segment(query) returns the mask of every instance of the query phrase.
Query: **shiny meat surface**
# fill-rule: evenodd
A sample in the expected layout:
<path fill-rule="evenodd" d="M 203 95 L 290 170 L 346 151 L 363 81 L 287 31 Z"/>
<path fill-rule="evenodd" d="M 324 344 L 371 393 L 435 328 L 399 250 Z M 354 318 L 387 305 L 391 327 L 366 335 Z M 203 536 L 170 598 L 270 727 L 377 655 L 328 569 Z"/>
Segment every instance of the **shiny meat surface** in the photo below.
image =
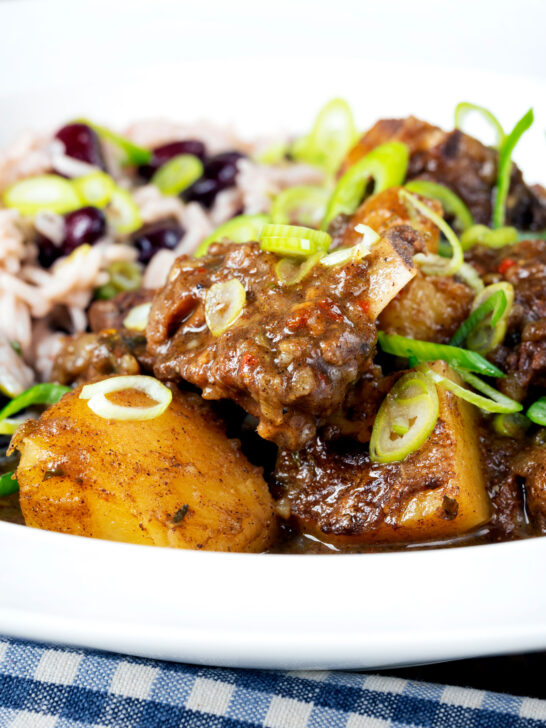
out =
<path fill-rule="evenodd" d="M 516 474 L 525 478 L 525 489 L 528 512 L 533 523 L 540 533 L 546 534 L 546 443 L 544 442 L 527 448 L 518 454 L 513 461 L 513 469 Z"/>
<path fill-rule="evenodd" d="M 316 265 L 303 281 L 291 286 L 280 286 L 275 274 L 276 256 L 261 250 L 259 243 L 211 245 L 208 255 L 198 260 L 182 257 L 175 262 L 168 282 L 155 296 L 147 331 L 149 353 L 154 359 L 154 373 L 161 379 L 186 380 L 202 389 L 204 397 L 210 399 L 230 398 L 259 419 L 258 434 L 290 449 L 298 449 L 314 436 L 318 419 L 336 410 L 342 403 L 348 389 L 366 370 L 375 351 L 376 331 L 374 321 L 379 312 L 415 274 L 412 258 L 414 247 L 421 243 L 419 234 L 407 226 L 392 227 L 373 247 L 369 257 L 332 267 Z M 207 327 L 204 314 L 204 300 L 211 285 L 235 278 L 241 282 L 246 292 L 246 304 L 239 318 L 219 336 L 214 337 Z"/>
<path fill-rule="evenodd" d="M 468 260 L 486 280 L 506 280 L 514 286 L 515 298 L 509 321 L 508 331 L 504 341 L 489 357 L 507 373 L 507 378 L 498 381 L 499 388 L 510 397 L 523 401 L 532 389 L 546 387 L 546 240 L 529 240 L 495 250 L 476 245 L 467 255 Z"/>
<path fill-rule="evenodd" d="M 144 336 L 135 332 L 131 334 L 125 330 L 118 331 L 110 329 L 96 334 L 92 333 L 75 334 L 64 339 L 62 347 L 55 359 L 51 375 L 52 381 L 67 385 L 84 383 L 102 377 L 115 374 L 131 375 L 143 373 L 150 369 L 146 354 L 146 340 Z"/>
<path fill-rule="evenodd" d="M 97 333 L 105 329 L 119 329 L 123 328 L 123 322 L 131 309 L 137 306 L 151 301 L 155 292 L 150 289 L 140 289 L 138 290 L 119 294 L 110 300 L 96 301 L 91 305 L 88 313 L 89 323 L 92 331 Z"/>
<path fill-rule="evenodd" d="M 469 208 L 477 223 L 490 224 L 492 212 L 493 190 L 496 183 L 498 153 L 493 149 L 485 146 L 472 137 L 458 130 L 448 132 L 411 116 L 403 119 L 384 119 L 377 122 L 361 139 L 348 155 L 344 168 L 348 168 L 378 145 L 394 140 L 398 140 L 408 145 L 411 153 L 407 179 L 425 179 L 446 185 L 462 198 Z M 507 223 L 522 229 L 539 230 L 546 228 L 546 200 L 542 188 L 527 186 L 518 167 L 513 164 L 510 189 L 507 204 Z"/>
<path fill-rule="evenodd" d="M 382 464 L 371 462 L 367 446 L 352 439 L 342 438 L 328 442 L 321 436 L 306 448 L 296 453 L 280 449 L 274 478 L 277 497 L 289 506 L 291 518 L 297 523 L 297 529 L 325 541 L 340 545 L 385 541 L 424 541 L 429 538 L 455 536 L 476 527 L 488 520 L 490 513 L 477 443 L 473 433 L 477 423 L 475 409 L 445 390 L 439 390 L 440 414 L 432 434 L 423 445 L 400 462 Z M 443 373 L 447 372 L 446 365 L 437 363 Z"/>

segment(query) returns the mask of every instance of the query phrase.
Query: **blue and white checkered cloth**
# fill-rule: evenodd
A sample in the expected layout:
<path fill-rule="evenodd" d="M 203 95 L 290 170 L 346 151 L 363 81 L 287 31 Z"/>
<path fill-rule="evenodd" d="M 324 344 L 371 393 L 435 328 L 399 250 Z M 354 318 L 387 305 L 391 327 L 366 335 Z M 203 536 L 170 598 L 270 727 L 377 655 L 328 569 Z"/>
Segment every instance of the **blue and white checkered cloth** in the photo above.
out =
<path fill-rule="evenodd" d="M 352 728 L 407 728 L 412 727 L 457 728 L 535 728 L 546 725 L 546 701 L 462 688 L 409 681 L 398 678 L 340 672 L 290 672 L 241 670 L 199 667 L 76 649 L 69 649 L 0 638 L 0 728 Z"/>

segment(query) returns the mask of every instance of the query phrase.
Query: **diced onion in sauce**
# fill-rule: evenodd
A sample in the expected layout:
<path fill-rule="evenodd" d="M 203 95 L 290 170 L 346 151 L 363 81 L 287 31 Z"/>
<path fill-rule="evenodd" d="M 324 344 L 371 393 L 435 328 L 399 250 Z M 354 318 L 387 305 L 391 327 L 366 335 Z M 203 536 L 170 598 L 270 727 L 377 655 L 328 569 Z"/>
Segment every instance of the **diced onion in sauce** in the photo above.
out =
<path fill-rule="evenodd" d="M 370 457 L 372 461 L 383 463 L 400 461 L 421 447 L 428 438 L 437 421 L 439 412 L 439 400 L 435 385 L 425 373 L 418 371 L 413 371 L 399 379 L 381 404 L 374 423 L 370 443 Z"/>
<path fill-rule="evenodd" d="M 112 377 L 83 387 L 79 395 L 80 399 L 88 400 L 87 404 L 94 413 L 103 418 L 122 421 L 131 420 L 149 420 L 160 416 L 167 408 L 172 400 L 172 393 L 170 389 L 153 377 L 140 375 Z M 136 390 L 145 394 L 156 402 L 157 404 L 146 407 L 134 407 L 118 405 L 108 399 L 105 395 L 126 390 Z"/>
<path fill-rule="evenodd" d="M 142 304 L 131 309 L 123 321 L 123 326 L 129 329 L 140 331 L 144 331 L 146 329 L 149 315 L 152 303 L 151 302 Z"/>
<path fill-rule="evenodd" d="M 244 308 L 246 301 L 246 292 L 239 280 L 234 278 L 227 281 L 213 284 L 207 292 L 205 299 L 205 316 L 207 325 L 213 336 L 219 336 L 235 322 L 241 314 Z"/>

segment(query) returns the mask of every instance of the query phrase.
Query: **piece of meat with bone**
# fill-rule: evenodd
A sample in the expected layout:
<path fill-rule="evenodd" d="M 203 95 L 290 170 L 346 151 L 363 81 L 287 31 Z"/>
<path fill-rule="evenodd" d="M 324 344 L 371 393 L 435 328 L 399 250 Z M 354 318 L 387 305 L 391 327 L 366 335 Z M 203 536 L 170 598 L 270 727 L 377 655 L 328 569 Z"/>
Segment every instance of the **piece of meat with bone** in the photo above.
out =
<path fill-rule="evenodd" d="M 415 248 L 423 245 L 419 233 L 407 226 L 394 226 L 372 245 L 367 257 L 328 267 L 317 263 L 303 280 L 292 285 L 280 285 L 275 272 L 278 257 L 262 250 L 258 243 L 212 245 L 207 255 L 197 260 L 182 256 L 173 265 L 167 284 L 156 292 L 147 328 L 148 350 L 154 360 L 154 372 L 159 379 L 185 380 L 201 388 L 206 399 L 230 398 L 259 419 L 258 434 L 290 449 L 300 448 L 314 436 L 318 420 L 339 408 L 349 388 L 370 365 L 376 342 L 375 319 L 387 304 L 416 275 L 412 259 Z M 244 286 L 246 302 L 234 324 L 215 337 L 208 327 L 205 314 L 205 300 L 212 285 L 234 279 Z"/>
<path fill-rule="evenodd" d="M 407 177 L 411 179 L 421 179 L 437 182 L 450 188 L 466 203 L 475 219 L 476 223 L 489 224 L 492 216 L 493 195 L 497 177 L 498 152 L 459 130 L 448 132 L 411 116 L 403 119 L 381 119 L 366 133 L 346 157 L 343 169 L 347 169 L 377 146 L 395 140 L 405 143 L 410 149 L 410 159 Z M 526 185 L 518 167 L 514 163 L 512 167 L 510 188 L 507 201 L 507 225 L 515 225 L 518 229 L 541 230 L 546 228 L 546 197 L 542 189 Z"/>
<path fill-rule="evenodd" d="M 389 334 L 398 334 L 413 338 L 446 344 L 460 325 L 469 315 L 474 293 L 466 284 L 456 281 L 452 277 L 428 276 L 417 270 L 416 276 L 405 286 L 381 313 L 379 319 L 379 328 Z M 429 252 L 437 252 L 439 237 L 439 228 L 419 212 L 411 210 L 399 196 L 400 188 L 390 188 L 382 192 L 371 196 L 363 203 L 338 235 L 340 245 L 353 245 L 358 242 L 355 227 L 359 224 L 365 224 L 381 234 L 393 225 L 408 224 L 418 229 Z M 439 202 L 416 195 L 437 214 L 442 215 L 442 207 Z"/>
<path fill-rule="evenodd" d="M 514 286 L 514 302 L 508 324 L 507 334 L 502 344 L 493 351 L 489 357 L 508 375 L 498 381 L 498 386 L 506 395 L 523 402 L 531 388 L 546 389 L 546 240 L 526 240 L 514 245 L 496 249 L 476 246 L 465 256 L 487 282 L 505 279 Z"/>
<path fill-rule="evenodd" d="M 400 462 L 383 463 L 371 462 L 366 445 L 349 438 L 327 441 L 321 435 L 299 453 L 280 449 L 273 484 L 274 493 L 282 503 L 285 514 L 295 521 L 299 530 L 323 541 L 342 546 L 386 542 L 417 542 L 437 538 L 456 537 L 483 524 L 490 518 L 490 508 L 482 468 L 478 441 L 475 435 L 477 424 L 477 409 L 445 389 L 437 387 L 440 407 L 438 420 L 430 436 L 423 445 Z M 445 376 L 457 378 L 444 362 L 436 362 L 433 367 Z"/>

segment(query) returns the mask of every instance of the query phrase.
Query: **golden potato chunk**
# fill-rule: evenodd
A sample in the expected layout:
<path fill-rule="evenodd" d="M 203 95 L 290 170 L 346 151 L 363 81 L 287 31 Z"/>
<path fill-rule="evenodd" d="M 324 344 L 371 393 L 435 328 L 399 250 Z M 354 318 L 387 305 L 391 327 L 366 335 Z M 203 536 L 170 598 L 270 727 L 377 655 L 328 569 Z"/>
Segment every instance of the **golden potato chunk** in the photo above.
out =
<path fill-rule="evenodd" d="M 490 507 L 481 466 L 475 408 L 443 388 L 438 386 L 439 416 L 431 435 L 421 448 L 407 456 L 403 461 L 382 464 L 370 462 L 367 446 L 352 440 L 342 439 L 330 442 L 318 440 L 312 445 L 296 454 L 285 451 L 280 452 L 275 475 L 280 497 L 290 505 L 290 514 L 303 532 L 311 534 L 323 541 L 343 545 L 389 542 L 416 542 L 459 536 L 489 520 Z M 432 366 L 441 374 L 457 379 L 445 363 L 437 362 Z"/>
<path fill-rule="evenodd" d="M 77 388 L 47 410 L 39 420 L 26 424 L 14 435 L 13 446 L 22 453 L 17 473 L 22 511 L 27 525 L 60 532 L 126 542 L 191 549 L 258 552 L 268 548 L 275 534 L 275 521 L 272 500 L 260 470 L 249 463 L 236 442 L 229 440 L 207 405 L 197 395 L 182 393 L 173 388 L 173 401 L 161 416 L 145 421 L 113 421 L 97 416 L 79 396 L 81 388 Z M 132 390 L 109 395 L 115 403 L 127 406 L 145 406 L 146 395 Z"/>

